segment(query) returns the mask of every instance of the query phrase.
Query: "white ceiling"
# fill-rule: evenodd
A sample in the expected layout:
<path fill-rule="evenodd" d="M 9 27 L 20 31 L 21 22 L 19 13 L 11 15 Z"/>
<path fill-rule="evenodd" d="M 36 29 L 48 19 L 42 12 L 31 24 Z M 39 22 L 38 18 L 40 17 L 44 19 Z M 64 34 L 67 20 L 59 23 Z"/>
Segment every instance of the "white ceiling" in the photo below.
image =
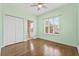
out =
<path fill-rule="evenodd" d="M 33 3 L 15 3 L 17 4 L 12 4 L 10 5 L 15 5 L 18 9 L 22 9 L 22 10 L 30 12 L 36 15 L 40 15 L 47 12 L 55 9 L 63 6 L 67 4 L 65 3 L 46 3 L 44 4 L 48 7 L 46 8 L 42 8 L 39 12 L 36 7 L 31 7 L 31 5 L 35 4 Z"/>

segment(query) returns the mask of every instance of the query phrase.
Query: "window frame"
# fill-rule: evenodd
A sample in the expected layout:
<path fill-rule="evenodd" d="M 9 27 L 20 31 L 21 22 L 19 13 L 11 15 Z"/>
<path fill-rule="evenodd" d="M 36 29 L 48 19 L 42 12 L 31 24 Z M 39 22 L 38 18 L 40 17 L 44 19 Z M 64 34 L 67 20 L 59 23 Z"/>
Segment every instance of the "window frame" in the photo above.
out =
<path fill-rule="evenodd" d="M 50 35 L 59 35 L 60 33 L 60 17 L 58 16 L 52 16 L 54 17 L 45 18 L 44 23 L 44 33 Z M 48 20 L 53 18 L 54 19 L 55 17 L 59 17 L 59 23 L 58 27 L 59 25 L 59 30 L 58 34 L 54 33 L 50 33 L 50 25 L 48 23 L 48 33 L 46 32 L 46 28 L 47 24 L 46 26 L 46 21 L 50 21 Z M 53 21 L 54 21 L 55 20 L 53 20 Z"/>

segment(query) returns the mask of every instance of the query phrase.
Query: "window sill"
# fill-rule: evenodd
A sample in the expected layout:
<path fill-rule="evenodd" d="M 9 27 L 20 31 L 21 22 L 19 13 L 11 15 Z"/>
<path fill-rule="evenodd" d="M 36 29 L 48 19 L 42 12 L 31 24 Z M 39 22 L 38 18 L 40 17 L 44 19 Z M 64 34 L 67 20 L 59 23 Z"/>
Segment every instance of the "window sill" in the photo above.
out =
<path fill-rule="evenodd" d="M 47 35 L 59 35 L 61 34 L 56 34 L 48 33 L 44 33 Z"/>

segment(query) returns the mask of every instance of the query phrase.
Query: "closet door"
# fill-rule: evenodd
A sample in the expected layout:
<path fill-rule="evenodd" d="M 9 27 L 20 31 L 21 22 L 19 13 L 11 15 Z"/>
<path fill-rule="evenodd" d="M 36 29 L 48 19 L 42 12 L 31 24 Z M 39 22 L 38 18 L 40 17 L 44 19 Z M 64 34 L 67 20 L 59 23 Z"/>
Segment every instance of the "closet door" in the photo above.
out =
<path fill-rule="evenodd" d="M 22 52 L 25 54 L 26 49 L 25 51 L 26 45 L 24 43 L 20 43 L 18 42 L 23 42 L 24 41 L 23 36 L 24 36 L 23 33 L 24 35 L 23 28 L 24 30 L 23 26 L 24 28 L 23 21 L 25 19 L 21 18 L 15 16 L 7 15 L 4 17 L 4 21 L 3 25 L 4 23 L 3 28 L 3 32 L 4 30 L 3 35 L 3 44 L 2 55 L 7 56 L 21 55 L 22 55 Z M 17 44 L 14 43 L 19 43 Z M 5 46 L 7 47 L 4 47 Z"/>
<path fill-rule="evenodd" d="M 4 24 L 4 32 L 3 35 L 4 35 L 3 39 L 4 37 L 3 46 L 5 46 L 16 43 L 24 41 L 23 35 L 24 37 L 23 28 L 24 30 L 23 25 L 23 18 L 16 17 L 7 15 L 6 17 L 5 15 Z"/>
<path fill-rule="evenodd" d="M 16 40 L 15 41 L 16 43 L 21 42 L 25 41 L 24 40 L 23 35 L 24 37 L 23 28 L 24 30 L 23 26 L 24 28 L 23 23 L 23 19 L 21 18 L 15 18 L 16 22 L 15 20 L 16 25 L 15 23 L 15 30 L 16 28 L 15 32 Z"/>
<path fill-rule="evenodd" d="M 4 40 L 3 38 L 4 42 L 3 40 L 3 46 L 5 46 L 15 43 L 15 38 L 16 40 L 15 35 L 15 29 L 16 31 L 15 26 L 15 19 L 14 21 L 13 17 L 7 16 L 5 16 L 4 21 L 4 27 L 3 31 L 4 29 L 3 36 Z"/>

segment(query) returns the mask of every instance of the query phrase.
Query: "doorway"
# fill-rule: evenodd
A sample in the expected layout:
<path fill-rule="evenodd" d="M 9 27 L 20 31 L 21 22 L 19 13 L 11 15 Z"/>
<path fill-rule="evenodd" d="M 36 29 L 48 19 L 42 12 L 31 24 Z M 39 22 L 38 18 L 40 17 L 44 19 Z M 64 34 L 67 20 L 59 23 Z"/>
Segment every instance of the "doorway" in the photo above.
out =
<path fill-rule="evenodd" d="M 33 39 L 34 35 L 33 37 L 34 29 L 34 22 L 30 20 L 27 21 L 28 26 L 27 24 L 28 28 L 28 37 L 29 39 Z"/>

